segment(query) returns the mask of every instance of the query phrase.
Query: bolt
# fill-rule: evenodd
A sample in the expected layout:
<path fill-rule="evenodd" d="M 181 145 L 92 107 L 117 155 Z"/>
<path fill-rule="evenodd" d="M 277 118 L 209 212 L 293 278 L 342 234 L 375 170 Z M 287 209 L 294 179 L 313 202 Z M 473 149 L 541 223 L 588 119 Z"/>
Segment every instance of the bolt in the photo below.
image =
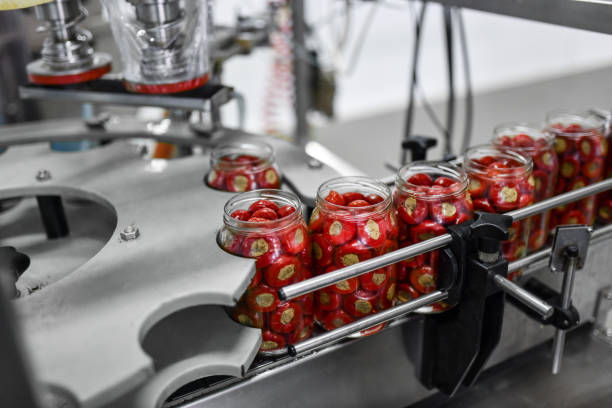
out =
<path fill-rule="evenodd" d="M 130 226 L 126 226 L 120 233 L 120 236 L 122 240 L 127 241 L 136 239 L 140 236 L 139 230 L 136 226 L 132 225 L 128 225 Z"/>
<path fill-rule="evenodd" d="M 50 180 L 52 178 L 51 174 L 48 170 L 44 169 L 42 169 L 38 171 L 36 175 L 36 180 L 40 182 L 42 182 Z"/>
<path fill-rule="evenodd" d="M 307 164 L 310 169 L 319 169 L 323 167 L 323 163 L 320 161 L 314 158 L 309 158 Z"/>

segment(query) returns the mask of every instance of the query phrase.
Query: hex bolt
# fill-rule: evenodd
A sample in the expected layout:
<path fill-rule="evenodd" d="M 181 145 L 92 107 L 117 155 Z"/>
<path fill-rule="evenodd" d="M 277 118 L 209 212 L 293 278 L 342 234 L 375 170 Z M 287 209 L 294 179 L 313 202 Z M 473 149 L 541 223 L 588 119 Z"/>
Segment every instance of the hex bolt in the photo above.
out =
<path fill-rule="evenodd" d="M 52 177 L 51 173 L 47 170 L 45 169 L 41 169 L 40 171 L 39 169 L 35 177 L 37 181 L 42 182 L 50 180 Z"/>
<path fill-rule="evenodd" d="M 309 158 L 307 162 L 308 167 L 311 169 L 319 169 L 323 167 L 323 163 L 320 161 L 314 158 Z"/>
<path fill-rule="evenodd" d="M 120 236 L 122 240 L 126 241 L 133 240 L 137 239 L 140 235 L 139 230 L 136 226 L 132 225 L 128 225 L 130 226 L 127 226 L 120 232 Z"/>

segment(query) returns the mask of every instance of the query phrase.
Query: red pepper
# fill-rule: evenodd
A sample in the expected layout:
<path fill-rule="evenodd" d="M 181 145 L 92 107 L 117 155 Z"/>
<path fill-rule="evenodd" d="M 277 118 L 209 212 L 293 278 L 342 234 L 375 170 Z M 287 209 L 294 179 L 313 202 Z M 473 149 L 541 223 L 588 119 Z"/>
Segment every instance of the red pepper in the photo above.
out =
<path fill-rule="evenodd" d="M 584 214 L 579 210 L 572 210 L 564 214 L 561 220 L 561 224 L 563 225 L 574 224 L 586 224 L 586 220 Z"/>
<path fill-rule="evenodd" d="M 357 223 L 357 236 L 360 242 L 363 244 L 373 248 L 377 247 L 383 244 L 387 238 L 387 226 L 385 220 L 382 218 L 377 219 L 369 218 L 371 219 Z"/>
<path fill-rule="evenodd" d="M 291 228 L 286 232 L 282 234 L 281 239 L 285 251 L 291 254 L 297 254 L 304 250 L 308 239 L 308 235 L 306 230 L 302 225 L 298 225 L 297 227 Z"/>
<path fill-rule="evenodd" d="M 213 188 L 221 190 L 225 190 L 225 183 L 226 175 L 225 173 L 221 171 L 217 171 L 213 169 L 209 173 L 207 179 L 209 186 L 213 187 Z"/>
<path fill-rule="evenodd" d="M 260 285 L 256 287 L 248 290 L 246 299 L 248 307 L 253 310 L 260 312 L 269 312 L 273 310 L 277 307 L 280 302 L 276 294 L 276 289 L 274 289 L 265 285 Z"/>
<path fill-rule="evenodd" d="M 296 328 L 290 336 L 289 342 L 292 344 L 298 343 L 310 337 L 313 330 L 313 326 L 312 319 L 308 317 L 304 317 L 302 321 Z"/>
<path fill-rule="evenodd" d="M 587 185 L 587 181 L 582 177 L 577 177 L 569 184 L 568 189 L 569 190 L 574 190 L 582 188 L 586 186 Z"/>
<path fill-rule="evenodd" d="M 486 212 L 491 213 L 496 213 L 495 209 L 494 209 L 487 198 L 477 198 L 473 200 L 474 205 L 474 209 L 477 210 Z"/>
<path fill-rule="evenodd" d="M 393 305 L 396 294 L 396 283 L 389 281 L 385 286 L 381 292 L 383 295 L 380 299 L 381 305 L 383 309 L 387 309 Z"/>
<path fill-rule="evenodd" d="M 312 234 L 312 253 L 317 265 L 322 266 L 329 266 L 332 262 L 332 256 L 334 247 L 330 243 L 326 241 L 322 234 Z"/>
<path fill-rule="evenodd" d="M 231 158 L 227 157 L 229 160 L 238 163 L 248 163 L 248 164 L 260 162 L 261 160 L 259 157 L 251 155 L 241 155 L 232 160 Z"/>
<path fill-rule="evenodd" d="M 494 157 L 490 156 L 484 156 L 480 158 L 475 158 L 471 160 L 471 161 L 481 165 L 482 166 L 487 166 L 491 164 L 497 160 Z"/>
<path fill-rule="evenodd" d="M 246 221 L 251 217 L 251 213 L 247 210 L 242 210 L 240 209 L 233 212 L 232 211 L 231 217 L 242 221 Z"/>
<path fill-rule="evenodd" d="M 565 193 L 565 188 L 567 183 L 565 179 L 559 177 L 557 179 L 554 191 L 554 194 L 557 195 L 562 194 L 564 191 Z"/>
<path fill-rule="evenodd" d="M 314 293 L 310 293 L 297 298 L 296 299 L 302 306 L 303 315 L 312 315 L 314 312 Z"/>
<path fill-rule="evenodd" d="M 349 202 L 347 206 L 355 208 L 362 207 L 370 206 L 371 205 L 368 201 L 364 200 L 355 200 L 350 202 Z"/>
<path fill-rule="evenodd" d="M 579 139 L 577 146 L 578 146 L 578 151 L 582 160 L 587 161 L 594 157 L 594 156 L 599 150 L 595 139 L 590 136 L 584 136 Z"/>
<path fill-rule="evenodd" d="M 282 218 L 287 216 L 295 212 L 296 210 L 293 206 L 289 205 L 285 205 L 282 207 L 277 211 L 279 218 Z"/>
<path fill-rule="evenodd" d="M 360 331 L 361 336 L 369 336 L 377 333 L 384 329 L 387 323 L 382 323 L 366 329 Z M 373 314 L 376 313 L 374 310 Z"/>
<path fill-rule="evenodd" d="M 256 175 L 256 179 L 258 184 L 258 188 L 264 188 L 275 189 L 280 187 L 280 178 L 275 168 L 270 167 L 264 170 Z"/>
<path fill-rule="evenodd" d="M 533 174 L 534 182 L 534 193 L 535 197 L 539 200 L 545 198 L 548 189 L 549 177 L 553 177 L 543 170 L 534 170 Z"/>
<path fill-rule="evenodd" d="M 309 222 L 309 229 L 313 232 L 318 232 L 322 230 L 323 222 L 323 217 L 320 213 L 319 207 L 315 207 L 311 215 Z"/>
<path fill-rule="evenodd" d="M 608 198 L 604 199 L 599 202 L 598 215 L 603 221 L 608 222 L 612 219 L 612 198 Z"/>
<path fill-rule="evenodd" d="M 378 291 L 381 287 L 385 285 L 388 279 L 387 273 L 384 268 L 382 268 L 359 276 L 359 281 L 360 287 L 366 290 L 371 291 Z"/>
<path fill-rule="evenodd" d="M 468 190 L 471 197 L 475 199 L 482 197 L 484 197 L 487 191 L 488 186 L 486 181 L 480 178 L 475 177 L 471 176 L 469 185 Z"/>
<path fill-rule="evenodd" d="M 261 208 L 252 213 L 251 217 L 254 218 L 260 218 L 270 220 L 274 220 L 278 218 L 278 214 L 273 210 L 269 208 Z"/>
<path fill-rule="evenodd" d="M 442 176 L 437 178 L 436 179 L 433 183 L 434 186 L 450 187 L 451 186 L 457 182 L 453 179 L 448 177 Z"/>
<path fill-rule="evenodd" d="M 362 193 L 356 192 L 348 192 L 341 195 L 344 199 L 345 203 L 350 203 L 354 201 L 359 200 L 365 201 L 367 202 L 365 197 Z M 370 205 L 369 202 L 368 205 Z"/>
<path fill-rule="evenodd" d="M 500 145 L 509 147 L 514 146 L 514 144 L 512 139 L 513 138 L 508 135 L 503 135 L 497 141 Z"/>
<path fill-rule="evenodd" d="M 300 261 L 297 257 L 284 255 L 281 255 L 275 262 L 264 270 L 264 276 L 268 285 L 275 288 L 279 288 L 294 282 L 300 275 L 302 266 Z"/>
<path fill-rule="evenodd" d="M 336 309 L 340 307 L 342 300 L 342 295 L 334 292 L 326 288 L 327 289 L 322 289 L 316 292 L 315 296 L 316 308 L 325 311 L 331 311 Z"/>
<path fill-rule="evenodd" d="M 472 214 L 471 216 L 472 211 L 468 212 L 461 212 L 458 217 L 455 223 L 458 224 L 462 224 L 462 223 L 472 219 Z"/>
<path fill-rule="evenodd" d="M 344 267 L 349 266 L 362 261 L 370 259 L 372 256 L 372 252 L 364 244 L 357 240 L 353 240 L 337 249 L 335 253 L 334 258 L 335 264 L 339 267 Z"/>
<path fill-rule="evenodd" d="M 286 344 L 284 337 L 278 334 L 274 333 L 270 331 L 264 330 L 262 333 L 262 343 L 260 347 L 260 351 L 270 351 L 284 348 Z"/>
<path fill-rule="evenodd" d="M 427 174 L 423 173 L 418 173 L 413 175 L 407 179 L 407 182 L 414 185 L 423 186 L 432 186 L 433 182 L 431 177 Z"/>
<path fill-rule="evenodd" d="M 570 152 L 574 150 L 574 142 L 569 138 L 564 136 L 558 135 L 556 135 L 554 144 L 555 146 L 555 150 L 558 155 L 562 155 Z"/>
<path fill-rule="evenodd" d="M 258 223 L 265 222 L 269 222 L 270 220 L 266 218 L 256 217 L 251 217 L 246 221 L 251 222 Z"/>
<path fill-rule="evenodd" d="M 400 261 L 401 265 L 403 265 L 409 268 L 415 268 L 424 265 L 426 260 L 426 255 L 424 254 L 420 254 L 413 257 Z M 403 242 L 402 247 L 408 246 L 414 244 L 411 242 Z"/>
<path fill-rule="evenodd" d="M 445 234 L 446 230 L 443 226 L 431 220 L 425 220 L 425 221 L 411 229 L 411 236 L 414 243 L 421 242 L 439 235 Z"/>
<path fill-rule="evenodd" d="M 538 169 L 550 170 L 554 169 L 557 160 L 553 153 L 549 150 L 544 150 L 539 152 L 533 157 L 534 163 L 534 167 Z"/>
<path fill-rule="evenodd" d="M 371 194 L 370 194 L 365 197 L 366 201 L 367 201 L 372 205 L 382 202 L 384 200 L 382 196 L 373 193 Z"/>
<path fill-rule="evenodd" d="M 228 191 L 233 192 L 241 192 L 253 190 L 257 188 L 254 178 L 252 174 L 245 172 L 237 171 L 229 174 L 226 178 L 226 187 Z"/>
<path fill-rule="evenodd" d="M 357 290 L 359 283 L 358 278 L 352 278 L 345 280 L 341 281 L 329 287 L 329 288 L 336 293 L 343 295 L 349 294 Z M 326 269 L 326 274 L 339 268 L 331 266 Z"/>
<path fill-rule="evenodd" d="M 333 190 L 331 190 L 328 194 L 325 200 L 330 203 L 341 206 L 345 206 L 346 202 L 343 196 L 337 192 Z"/>
<path fill-rule="evenodd" d="M 256 271 L 248 287 L 248 289 L 258 286 L 262 279 L 262 274 L 261 269 L 257 268 L 256 267 Z"/>
<path fill-rule="evenodd" d="M 401 283 L 397 285 L 397 298 L 400 302 L 404 303 L 415 299 L 419 297 L 420 293 L 417 291 L 410 285 L 406 283 Z"/>
<path fill-rule="evenodd" d="M 582 171 L 585 176 L 589 179 L 598 180 L 603 173 L 604 163 L 603 158 L 595 158 L 582 165 Z"/>
<path fill-rule="evenodd" d="M 341 219 L 336 219 L 329 217 L 323 221 L 323 235 L 328 242 L 334 245 L 341 245 L 351 240 L 355 235 L 356 227 L 354 223 L 350 221 Z"/>
<path fill-rule="evenodd" d="M 410 274 L 410 280 L 412 287 L 422 294 L 426 294 L 431 292 L 436 289 L 436 281 L 434 272 L 431 266 L 423 266 L 412 270 Z"/>
<path fill-rule="evenodd" d="M 410 196 L 408 197 L 401 197 L 398 206 L 398 215 L 405 223 L 413 225 L 421 223 L 427 217 L 428 213 L 428 207 L 427 203 Z"/>
<path fill-rule="evenodd" d="M 277 309 L 271 313 L 270 320 L 270 325 L 272 330 L 278 333 L 291 333 L 298 325 L 302 319 L 302 309 L 298 302 L 287 302 L 279 305 Z"/>
<path fill-rule="evenodd" d="M 377 295 L 376 293 L 363 290 L 357 290 L 356 292 L 344 297 L 343 304 L 344 310 L 354 317 L 358 318 L 366 316 L 372 313 L 375 309 Z"/>
<path fill-rule="evenodd" d="M 264 324 L 264 318 L 263 313 L 254 311 L 246 307 L 242 306 L 237 306 L 233 311 L 233 316 L 235 320 L 244 325 L 257 328 L 263 328 Z"/>
<path fill-rule="evenodd" d="M 397 218 L 396 211 L 392 209 L 389 213 L 386 220 L 387 234 L 388 238 L 396 238 L 399 232 L 399 227 Z"/>
<path fill-rule="evenodd" d="M 522 178 L 518 184 L 519 188 L 519 192 L 522 194 L 533 194 L 535 189 L 535 179 L 531 173 L 528 178 Z"/>
<path fill-rule="evenodd" d="M 535 145 L 535 142 L 533 138 L 526 134 L 518 134 L 513 137 L 513 146 L 516 147 L 531 147 Z"/>
<path fill-rule="evenodd" d="M 398 249 L 398 245 L 396 241 L 395 240 L 387 239 L 383 244 L 377 247 L 373 248 L 374 256 L 378 256 L 386 254 L 386 253 L 394 251 Z"/>
<path fill-rule="evenodd" d="M 521 221 L 514 221 L 508 229 L 509 234 L 509 238 L 506 242 L 513 242 L 518 239 L 521 235 L 523 225 Z"/>
<path fill-rule="evenodd" d="M 230 253 L 237 255 L 242 255 L 242 249 L 243 239 L 240 235 L 236 235 L 227 229 L 223 229 L 219 235 L 219 240 L 221 247 Z"/>
<path fill-rule="evenodd" d="M 281 253 L 281 244 L 279 239 L 273 236 L 265 236 L 261 237 L 247 237 L 243 240 L 242 247 L 242 254 L 247 257 L 252 258 L 257 258 L 256 265 L 257 267 L 262 268 L 271 264 Z"/>
<path fill-rule="evenodd" d="M 460 211 L 457 207 L 454 202 L 443 202 L 437 201 L 430 203 L 429 212 L 432 219 L 436 222 L 440 224 L 447 225 L 455 223 Z"/>
<path fill-rule="evenodd" d="M 354 320 L 344 311 L 340 309 L 328 313 L 324 315 L 322 323 L 325 329 L 329 331 L 340 327 L 352 322 Z"/>
<path fill-rule="evenodd" d="M 249 206 L 249 210 L 251 213 L 255 212 L 260 209 L 265 208 L 271 209 L 275 212 L 279 212 L 279 207 L 277 204 L 270 200 L 265 199 L 261 199 L 254 202 Z"/>
<path fill-rule="evenodd" d="M 546 237 L 546 233 L 545 231 L 541 229 L 537 229 L 537 230 L 530 232 L 530 235 L 528 245 L 530 250 L 536 250 L 540 248 L 544 245 Z"/>
<path fill-rule="evenodd" d="M 576 176 L 580 169 L 580 161 L 576 158 L 571 156 L 567 156 L 561 161 L 560 168 L 560 175 L 566 179 L 570 179 Z"/>
<path fill-rule="evenodd" d="M 489 197 L 494 208 L 501 212 L 506 212 L 518 208 L 520 199 L 519 188 L 517 184 L 510 182 L 507 183 L 503 182 L 499 182 L 492 185 L 489 193 Z"/>
<path fill-rule="evenodd" d="M 519 208 L 523 208 L 534 203 L 534 196 L 531 194 L 522 194 L 519 199 Z"/>

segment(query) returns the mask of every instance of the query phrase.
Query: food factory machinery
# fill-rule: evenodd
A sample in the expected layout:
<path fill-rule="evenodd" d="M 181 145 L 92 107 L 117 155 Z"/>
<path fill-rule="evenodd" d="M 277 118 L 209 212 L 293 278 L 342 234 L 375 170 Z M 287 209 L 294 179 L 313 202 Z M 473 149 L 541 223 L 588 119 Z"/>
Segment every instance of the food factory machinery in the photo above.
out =
<path fill-rule="evenodd" d="M 216 243 L 224 205 L 234 194 L 207 186 L 213 147 L 233 142 L 264 141 L 274 149 L 284 188 L 295 193 L 308 209 L 314 207 L 316 188 L 331 177 L 362 174 L 330 153 L 316 157 L 308 155 L 301 144 L 224 128 L 218 108 L 236 96 L 232 89 L 216 81 L 207 54 L 228 56 L 249 50 L 235 45 L 265 43 L 267 26 L 257 24 L 222 32 L 226 41 L 205 41 L 213 32 L 208 2 L 132 0 L 106 2 L 125 67 L 123 78 L 107 75 L 111 58 L 94 50 L 90 34 L 78 27 L 87 15 L 79 0 L 55 0 L 35 8 L 47 34 L 41 58 L 28 66 L 31 83 L 21 87 L 21 98 L 127 107 L 154 106 L 168 110 L 168 117 L 146 122 L 124 113 L 104 113 L 88 119 L 61 119 L 0 127 L 0 281 L 3 291 L 0 301 L 0 346 L 10 352 L 0 368 L 0 406 L 79 407 L 351 406 L 409 406 L 438 392 L 451 396 L 477 382 L 483 371 L 554 337 L 553 372 L 561 372 L 566 331 L 595 321 L 606 340 L 605 310 L 596 310 L 597 297 L 609 297 L 611 252 L 612 227 L 560 226 L 551 246 L 509 263 L 498 254 L 511 223 L 612 188 L 611 178 L 502 215 L 480 214 L 474 222 L 451 228 L 449 233 L 278 289 L 279 299 L 291 299 L 432 250 L 441 250 L 439 285 L 433 292 L 289 346 L 273 356 L 256 356 L 262 341 L 261 331 L 235 323 L 225 309 L 236 304 L 256 273 L 254 260 L 230 255 Z M 146 139 L 178 146 L 179 157 L 150 158 L 133 140 Z M 95 142 L 91 149 L 71 151 L 52 149 L 49 145 L 84 139 Z M 443 300 L 454 308 L 441 314 L 412 313 Z M 354 333 L 390 321 L 384 330 L 368 337 L 352 338 Z M 524 277 L 516 283 L 505 277 L 521 269 Z M 487 2 L 445 2 L 467 7 Z M 187 120 L 183 112 L 197 112 L 197 120 Z M 296 1 L 293 10 L 300 12 L 302 1 Z"/>

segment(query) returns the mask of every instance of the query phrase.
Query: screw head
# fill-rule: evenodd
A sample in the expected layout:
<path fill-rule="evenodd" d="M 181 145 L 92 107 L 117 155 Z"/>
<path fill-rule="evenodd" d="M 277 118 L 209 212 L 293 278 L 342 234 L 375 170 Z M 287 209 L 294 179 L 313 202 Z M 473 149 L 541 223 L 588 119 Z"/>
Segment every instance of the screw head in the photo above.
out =
<path fill-rule="evenodd" d="M 120 236 L 122 240 L 126 241 L 133 240 L 137 239 L 140 235 L 139 230 L 136 226 L 132 225 L 128 225 L 130 226 L 127 226 L 120 232 Z"/>
<path fill-rule="evenodd" d="M 42 182 L 50 180 L 52 178 L 51 174 L 48 170 L 44 169 L 39 169 L 35 177 L 37 181 Z"/>
<path fill-rule="evenodd" d="M 323 163 L 320 161 L 314 158 L 309 158 L 307 162 L 308 167 L 311 169 L 319 169 L 323 167 Z"/>

